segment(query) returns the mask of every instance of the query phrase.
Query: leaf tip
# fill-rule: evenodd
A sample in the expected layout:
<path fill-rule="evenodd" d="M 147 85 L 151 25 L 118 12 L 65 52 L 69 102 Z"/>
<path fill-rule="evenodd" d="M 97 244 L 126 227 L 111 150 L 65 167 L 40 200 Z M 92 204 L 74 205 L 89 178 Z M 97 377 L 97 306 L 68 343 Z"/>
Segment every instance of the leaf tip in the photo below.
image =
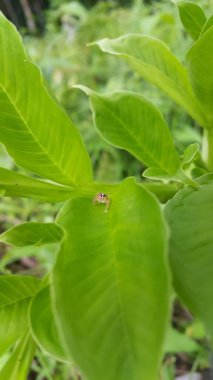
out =
<path fill-rule="evenodd" d="M 71 87 L 73 87 L 73 88 L 82 90 L 87 96 L 90 96 L 93 92 L 91 89 L 86 86 L 78 84 L 75 85 Z"/>

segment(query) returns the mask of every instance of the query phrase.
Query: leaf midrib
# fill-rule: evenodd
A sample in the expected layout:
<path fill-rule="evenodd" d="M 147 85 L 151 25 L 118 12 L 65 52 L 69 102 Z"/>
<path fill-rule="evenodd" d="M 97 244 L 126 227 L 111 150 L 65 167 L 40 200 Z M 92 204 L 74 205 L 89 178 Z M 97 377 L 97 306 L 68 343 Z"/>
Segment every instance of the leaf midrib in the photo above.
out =
<path fill-rule="evenodd" d="M 122 325 L 122 329 L 125 337 L 125 342 L 126 350 L 125 350 L 132 365 L 133 370 L 135 366 L 134 364 L 134 360 L 133 351 L 131 347 L 131 342 L 129 336 L 128 330 L 126 325 L 127 325 L 125 318 L 124 308 L 122 308 L 122 298 L 120 293 L 121 283 L 118 266 L 117 259 L 117 255 L 114 238 L 116 231 L 112 231 L 111 227 L 113 223 L 110 223 L 110 218 L 107 218 L 107 228 L 109 232 L 108 233 L 110 237 L 111 247 L 111 251 L 110 249 L 112 261 L 115 271 L 115 279 L 116 277 L 115 290 L 116 288 L 118 306 L 120 313 L 120 317 Z"/>

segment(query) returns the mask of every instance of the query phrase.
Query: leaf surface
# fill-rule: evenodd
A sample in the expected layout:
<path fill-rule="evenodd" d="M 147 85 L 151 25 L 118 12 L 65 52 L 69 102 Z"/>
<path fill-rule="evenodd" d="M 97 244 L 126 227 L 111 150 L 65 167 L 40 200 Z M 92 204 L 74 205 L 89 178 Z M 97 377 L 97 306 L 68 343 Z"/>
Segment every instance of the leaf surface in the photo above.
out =
<path fill-rule="evenodd" d="M 59 202 L 64 201 L 79 193 L 75 187 L 61 186 L 36 179 L 31 178 L 23 175 L 4 168 L 0 168 L 0 187 L 2 191 L 2 196 L 15 197 L 23 197 L 32 198 L 47 202 Z"/>
<path fill-rule="evenodd" d="M 0 235 L 0 241 L 14 246 L 20 247 L 32 245 L 37 246 L 53 243 L 57 243 L 62 239 L 63 235 L 63 231 L 59 226 L 54 223 L 46 223 L 26 222 L 28 223 L 23 223 L 15 226 L 9 229 Z"/>
<path fill-rule="evenodd" d="M 181 0 L 177 1 L 178 11 L 179 9 L 180 18 L 185 29 L 190 36 L 193 40 L 197 40 L 204 26 L 206 21 L 206 17 L 204 12 L 200 6 L 195 3 L 193 3 L 189 1 L 184 1 Z"/>
<path fill-rule="evenodd" d="M 58 360 L 65 361 L 67 360 L 66 355 L 62 347 L 55 322 L 54 315 L 52 310 L 50 296 L 49 287 L 44 288 L 34 298 L 31 305 L 30 310 L 30 320 L 31 330 L 34 337 L 40 347 L 46 352 L 50 355 L 54 357 Z"/>
<path fill-rule="evenodd" d="M 0 102 L 1 106 L 0 111 L 0 140 L 5 146 L 8 152 L 15 160 L 17 164 L 41 176 L 63 184 L 69 185 L 85 183 L 90 181 L 92 176 L 91 164 L 79 133 L 71 121 L 62 108 L 50 95 L 39 70 L 36 66 L 31 63 L 24 51 L 21 40 L 14 26 L 0 12 Z"/>
<path fill-rule="evenodd" d="M 105 52 L 118 56 L 127 61 L 134 70 L 146 80 L 155 85 L 170 97 L 195 119 L 198 121 L 201 126 L 205 126 L 206 120 L 199 104 L 193 92 L 188 76 L 187 70 L 178 60 L 164 43 L 157 39 L 145 35 L 135 34 L 128 34 L 115 39 L 110 39 L 106 38 L 95 43 Z"/>
<path fill-rule="evenodd" d="M 57 220 L 67 232 L 53 272 L 53 281 L 51 294 L 54 304 L 56 320 L 62 343 L 69 357 L 74 359 L 88 378 L 92 380 L 135 380 L 142 379 L 157 380 L 165 329 L 167 322 L 169 299 L 169 286 L 166 257 L 167 237 L 167 232 L 159 204 L 151 194 L 137 184 L 131 179 L 127 179 L 118 188 L 111 198 L 111 203 L 108 213 L 104 212 L 105 208 L 104 204 L 93 205 L 88 198 L 75 199 L 66 203 Z M 153 225 L 155 237 L 153 240 Z"/>
<path fill-rule="evenodd" d="M 213 174 L 202 176 L 198 181 L 199 187 L 197 190 L 191 187 L 179 191 L 173 199 L 169 201 L 165 209 L 165 214 L 171 231 L 170 248 L 170 259 L 173 275 L 174 285 L 178 293 L 189 308 L 194 313 L 203 321 L 213 340 L 213 307 L 212 303 L 213 275 L 213 236 L 212 232 L 213 218 Z"/>
<path fill-rule="evenodd" d="M 148 166 L 155 166 L 160 168 L 167 173 L 173 174 L 177 169 L 179 162 L 178 154 L 175 149 L 173 141 L 166 123 L 161 114 L 155 106 L 143 97 L 133 92 L 123 91 L 115 92 L 103 95 L 94 92 L 83 86 L 77 86 L 86 92 L 89 96 L 95 125 L 98 131 L 107 142 L 117 147 L 125 149 Z"/>
<path fill-rule="evenodd" d="M 40 282 L 37 278 L 25 276 L 11 275 L 2 275 L 0 278 L 0 334 L 1 338 L 0 343 L 0 356 L 22 335 L 26 328 L 27 324 L 27 315 L 29 303 L 31 299 L 37 292 L 40 285 Z"/>
<path fill-rule="evenodd" d="M 213 27 L 213 15 L 211 15 L 207 20 L 203 27 L 203 28 L 200 34 L 200 38 L 212 25 Z"/>
<path fill-rule="evenodd" d="M 194 44 L 187 54 L 188 67 L 189 73 L 194 90 L 204 109 L 207 115 L 208 119 L 208 127 L 212 127 L 213 119 L 213 106 L 212 108 L 213 100 L 213 53 L 212 55 L 213 47 L 213 24 Z"/>

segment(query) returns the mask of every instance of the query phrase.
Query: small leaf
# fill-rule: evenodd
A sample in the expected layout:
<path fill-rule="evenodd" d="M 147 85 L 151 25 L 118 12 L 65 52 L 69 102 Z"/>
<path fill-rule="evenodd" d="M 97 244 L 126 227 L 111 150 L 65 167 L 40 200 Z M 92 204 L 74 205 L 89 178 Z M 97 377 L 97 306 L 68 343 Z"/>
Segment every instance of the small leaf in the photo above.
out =
<path fill-rule="evenodd" d="M 213 110 L 212 106 L 213 102 L 213 53 L 212 55 L 213 47 L 213 26 L 211 26 L 194 44 L 187 54 L 188 68 L 192 84 L 195 92 L 202 106 L 206 113 L 206 117 L 208 118 L 208 122 L 207 127 L 212 127 L 213 119 Z"/>
<path fill-rule="evenodd" d="M 15 160 L 17 164 L 41 176 L 62 184 L 69 185 L 77 185 L 91 181 L 92 177 L 91 163 L 78 131 L 62 108 L 50 95 L 39 70 L 36 66 L 31 63 L 24 51 L 21 40 L 14 26 L 0 12 L 0 100 L 1 104 L 0 117 L 0 140 L 5 146 L 8 152 Z"/>
<path fill-rule="evenodd" d="M 40 285 L 40 281 L 36 278 L 27 276 L 9 275 L 0 276 L 0 289 L 2 289 L 0 296 L 0 334 L 1 338 L 0 343 L 0 355 L 2 355 L 11 345 L 15 343 L 18 338 L 22 335 L 27 326 L 27 315 L 29 303 L 32 297 L 36 294 L 38 290 Z M 9 377 L 5 377 L 5 379 L 9 379 Z"/>
<path fill-rule="evenodd" d="M 27 331 L 12 352 L 9 358 L 0 371 L 0 380 L 26 380 L 28 373 L 35 351 L 36 347 L 34 342 L 29 334 L 29 332 Z"/>
<path fill-rule="evenodd" d="M 195 3 L 193 3 L 189 1 L 183 1 L 179 0 L 176 2 L 177 4 L 180 16 L 182 23 L 185 28 L 187 32 L 193 40 L 197 40 L 206 21 L 206 17 L 204 12 L 200 6 Z"/>
<path fill-rule="evenodd" d="M 167 231 L 161 212 L 160 206 L 154 197 L 143 188 L 135 184 L 132 179 L 127 179 L 118 188 L 111 198 L 111 203 L 108 213 L 104 213 L 103 205 L 93 205 L 89 198 L 77 198 L 66 203 L 56 220 L 67 232 L 53 272 L 52 295 L 55 311 L 57 316 L 56 321 L 62 342 L 70 358 L 74 358 L 81 369 L 90 380 L 133 380 L 142 379 L 157 380 L 165 328 L 167 324 L 169 301 L 169 285 L 166 259 Z M 153 225 L 155 238 L 153 240 Z"/>
<path fill-rule="evenodd" d="M 165 180 L 172 180 L 174 179 L 174 175 L 170 175 L 163 170 L 159 169 L 161 168 L 154 167 L 150 167 L 144 171 L 142 175 L 146 178 L 160 180 L 160 179 Z"/>
<path fill-rule="evenodd" d="M 172 175 L 167 174 L 166 172 L 158 168 L 153 167 L 146 169 L 143 173 L 143 177 L 149 178 L 152 179 L 168 181 L 176 181 L 186 185 L 191 186 L 197 188 L 199 187 L 196 181 L 195 181 L 190 177 L 188 173 L 185 172 L 193 161 L 197 159 L 199 156 L 199 144 L 195 143 L 194 144 L 190 144 L 185 150 L 181 159 L 181 161 L 175 173 Z"/>
<path fill-rule="evenodd" d="M 185 150 L 183 154 L 182 161 L 182 168 L 184 169 L 188 167 L 192 162 L 198 158 L 199 154 L 199 144 L 197 143 L 192 143 L 194 144 L 190 144 Z"/>
<path fill-rule="evenodd" d="M 127 61 L 135 71 L 145 79 L 159 88 L 163 91 L 170 97 L 203 126 L 206 126 L 206 120 L 198 101 L 194 95 L 188 76 L 186 69 L 171 52 L 167 46 L 159 40 L 145 35 L 135 34 L 130 34 L 114 39 L 109 39 L 107 38 L 94 43 L 98 45 L 103 51 L 120 57 Z"/>
<path fill-rule="evenodd" d="M 177 353 L 184 352 L 189 353 L 198 352 L 199 350 L 199 345 L 189 337 L 186 335 L 182 333 L 171 327 L 167 330 L 166 338 L 164 346 L 164 352 L 167 353 Z"/>
<path fill-rule="evenodd" d="M 39 246 L 47 244 L 59 242 L 63 237 L 63 231 L 60 226 L 59 226 L 54 223 L 44 223 L 28 222 L 21 224 L 17 225 L 9 229 L 0 235 L 0 241 L 17 247 L 29 246 L 30 245 Z"/>
<path fill-rule="evenodd" d="M 208 332 L 213 340 L 213 307 L 212 300 L 213 278 L 213 258 L 212 254 L 213 248 L 213 236 L 212 232 L 213 218 L 213 175 L 211 174 L 199 178 L 198 182 L 200 186 L 198 189 L 191 188 L 186 188 L 178 192 L 174 198 L 168 202 L 165 208 L 165 214 L 171 231 L 170 248 L 170 259 L 173 276 L 174 285 L 177 292 L 189 308 L 205 325 Z"/>
<path fill-rule="evenodd" d="M 82 86 L 77 86 L 86 92 L 89 97 L 95 125 L 98 131 L 106 141 L 115 146 L 125 149 L 148 166 L 156 166 L 168 173 L 173 174 L 177 169 L 179 162 L 178 154 L 175 149 L 173 141 L 166 123 L 157 108 L 151 103 L 143 97 L 133 92 L 123 91 L 115 92 L 103 95 L 96 93 L 89 89 Z"/>
<path fill-rule="evenodd" d="M 30 320 L 31 330 L 34 337 L 40 347 L 46 352 L 50 355 L 56 358 L 57 360 L 66 361 L 67 359 L 66 355 L 61 345 L 57 329 L 55 324 L 54 315 L 51 306 L 51 302 L 50 298 L 49 287 L 47 287 L 40 291 L 34 298 L 31 305 L 30 310 Z"/>

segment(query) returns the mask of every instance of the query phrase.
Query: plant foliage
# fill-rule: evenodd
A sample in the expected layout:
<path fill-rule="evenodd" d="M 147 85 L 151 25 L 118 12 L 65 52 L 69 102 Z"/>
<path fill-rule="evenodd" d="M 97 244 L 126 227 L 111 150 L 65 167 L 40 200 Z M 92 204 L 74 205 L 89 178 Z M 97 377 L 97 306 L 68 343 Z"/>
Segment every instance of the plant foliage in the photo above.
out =
<path fill-rule="evenodd" d="M 0 321 L 1 337 L 0 352 L 3 358 L 0 369 L 0 379 L 23 380 L 27 378 L 28 370 L 37 346 L 47 354 L 62 361 L 75 363 L 86 380 L 160 379 L 160 365 L 164 351 L 173 349 L 165 340 L 165 336 L 173 336 L 182 347 L 181 336 L 174 334 L 168 325 L 173 289 L 179 295 L 187 306 L 203 322 L 212 345 L 213 319 L 211 303 L 213 269 L 212 246 L 213 200 L 212 196 L 213 140 L 212 77 L 213 49 L 212 26 L 201 9 L 186 1 L 178 1 L 178 7 L 184 27 L 195 41 L 186 53 L 186 66 L 158 39 L 138 34 L 130 34 L 114 39 L 104 39 L 96 43 L 100 49 L 127 62 L 134 71 L 161 90 L 194 118 L 203 129 L 203 149 L 196 143 L 189 145 L 179 157 L 168 126 L 161 113 L 151 101 L 138 93 L 121 90 L 101 94 L 81 85 L 77 86 L 88 95 L 95 126 L 102 138 L 109 144 L 129 152 L 146 167 L 143 180 L 128 178 L 117 184 L 95 182 L 92 177 L 92 163 L 78 131 L 63 109 L 52 96 L 39 70 L 27 57 L 18 33 L 9 21 L 0 14 L 0 139 L 17 164 L 29 172 L 25 175 L 1 168 L 0 190 L 2 196 L 35 198 L 45 202 L 66 201 L 53 223 L 22 223 L 0 234 L 0 241 L 19 247 L 51 245 L 59 247 L 56 259 L 47 273 L 40 280 L 34 276 L 8 275 L 4 272 L 0 279 Z M 197 345 L 185 340 L 190 350 L 197 350 Z M 42 178 L 33 178 L 33 172 Z M 168 204 L 162 208 L 162 200 Z"/>

